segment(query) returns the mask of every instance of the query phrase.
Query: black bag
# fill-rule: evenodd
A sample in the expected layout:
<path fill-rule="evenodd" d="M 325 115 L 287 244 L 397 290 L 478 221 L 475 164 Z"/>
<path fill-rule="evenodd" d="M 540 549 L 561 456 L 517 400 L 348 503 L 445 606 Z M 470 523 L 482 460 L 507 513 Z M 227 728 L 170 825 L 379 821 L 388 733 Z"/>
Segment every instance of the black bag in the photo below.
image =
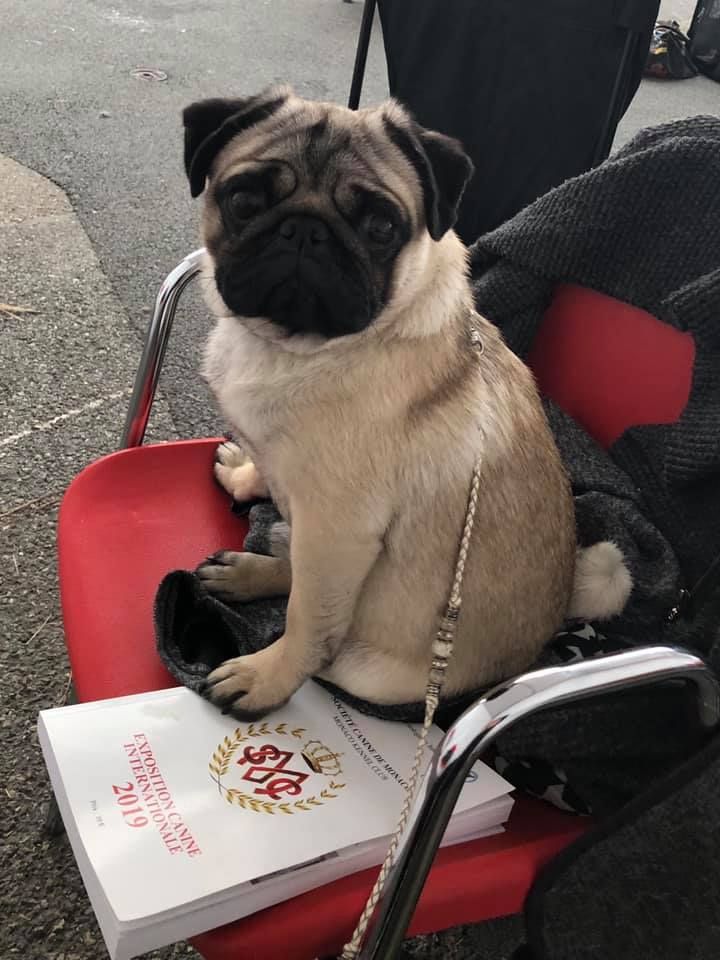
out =
<path fill-rule="evenodd" d="M 696 76 L 698 71 L 693 62 L 688 49 L 688 39 L 681 31 L 677 22 L 673 21 L 659 21 L 655 27 L 644 72 L 647 76 L 664 79 L 686 79 Z"/>
<path fill-rule="evenodd" d="M 716 82 L 720 82 L 720 0 L 699 0 L 689 32 L 690 44 L 690 53 L 698 69 Z"/>

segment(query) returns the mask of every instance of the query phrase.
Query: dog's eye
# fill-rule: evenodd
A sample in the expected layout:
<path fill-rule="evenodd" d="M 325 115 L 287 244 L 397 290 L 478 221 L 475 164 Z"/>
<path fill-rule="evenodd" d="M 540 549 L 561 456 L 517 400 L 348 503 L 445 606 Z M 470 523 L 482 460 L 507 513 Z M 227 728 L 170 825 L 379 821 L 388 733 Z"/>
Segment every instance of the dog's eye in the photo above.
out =
<path fill-rule="evenodd" d="M 387 245 L 394 239 L 396 227 L 393 221 L 386 216 L 372 214 L 367 218 L 365 227 L 367 235 L 372 242 L 381 245 Z"/>
<path fill-rule="evenodd" d="M 251 191 L 239 189 L 229 194 L 226 201 L 228 211 L 235 220 L 240 221 L 248 220 L 263 211 L 266 207 L 266 199 L 263 191 Z"/>

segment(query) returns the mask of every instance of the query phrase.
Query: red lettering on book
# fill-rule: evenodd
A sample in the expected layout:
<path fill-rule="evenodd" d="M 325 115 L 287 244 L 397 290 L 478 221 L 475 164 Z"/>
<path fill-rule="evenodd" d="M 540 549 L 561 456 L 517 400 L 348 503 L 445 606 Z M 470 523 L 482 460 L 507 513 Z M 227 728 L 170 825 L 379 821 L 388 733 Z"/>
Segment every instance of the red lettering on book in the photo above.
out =
<path fill-rule="evenodd" d="M 123 785 L 112 785 L 112 790 L 116 797 L 117 803 L 122 807 L 121 811 L 127 825 L 134 828 L 140 828 L 146 826 L 149 822 L 147 817 L 143 813 L 142 807 L 138 805 L 138 798 L 135 792 L 135 788 L 133 782 L 127 782 Z"/>

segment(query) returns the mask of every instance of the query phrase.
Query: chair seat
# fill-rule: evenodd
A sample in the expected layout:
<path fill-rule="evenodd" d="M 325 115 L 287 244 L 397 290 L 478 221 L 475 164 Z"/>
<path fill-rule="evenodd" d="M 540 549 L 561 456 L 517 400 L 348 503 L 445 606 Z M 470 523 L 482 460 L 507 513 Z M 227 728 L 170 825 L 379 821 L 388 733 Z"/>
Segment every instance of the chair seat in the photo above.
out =
<path fill-rule="evenodd" d="M 58 531 L 59 580 L 66 640 L 76 691 L 81 702 L 147 691 L 177 685 L 156 656 L 153 617 L 153 600 L 161 579 L 172 569 L 194 569 L 205 557 L 221 548 L 241 549 L 248 525 L 230 512 L 228 498 L 211 478 L 217 439 L 157 444 L 120 451 L 94 462 L 72 482 L 61 504 Z"/>
<path fill-rule="evenodd" d="M 247 526 L 229 510 L 228 498 L 211 479 L 216 439 L 144 446 L 114 453 L 92 464 L 71 483 L 60 510 L 58 537 L 60 585 L 66 640 L 78 698 L 82 702 L 175 686 L 156 654 L 153 623 L 153 599 L 161 578 L 172 569 L 192 569 L 206 556 L 220 548 L 241 549 Z M 440 850 L 410 928 L 410 934 L 434 931 L 460 924 L 518 912 L 538 868 L 583 831 L 589 822 L 563 813 L 544 804 L 519 797 L 505 834 Z M 193 943 L 206 960 L 305 960 L 337 952 L 351 932 L 377 872 L 370 869 L 195 938 Z"/>

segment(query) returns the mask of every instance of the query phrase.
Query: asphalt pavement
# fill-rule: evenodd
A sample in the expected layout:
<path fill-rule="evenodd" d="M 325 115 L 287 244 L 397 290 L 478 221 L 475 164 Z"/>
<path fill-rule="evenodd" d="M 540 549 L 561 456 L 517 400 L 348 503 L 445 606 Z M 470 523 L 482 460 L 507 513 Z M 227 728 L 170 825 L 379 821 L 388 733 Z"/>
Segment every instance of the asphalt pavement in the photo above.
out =
<path fill-rule="evenodd" d="M 196 244 L 197 205 L 192 204 L 182 168 L 181 107 L 202 96 L 251 93 L 274 81 L 291 82 L 299 92 L 313 98 L 346 100 L 362 6 L 327 0 L 0 0 L 0 783 L 0 960 L 100 960 L 105 953 L 67 843 L 43 838 L 41 828 L 48 788 L 34 732 L 37 709 L 60 702 L 68 677 L 57 594 L 54 535 L 57 506 L 67 482 L 84 465 L 117 445 L 128 393 L 154 294 L 163 276 Z M 181 307 L 152 423 L 153 439 L 215 434 L 221 426 L 197 373 L 199 345 L 208 327 L 207 316 L 195 293 Z M 645 80 L 619 131 L 617 145 L 644 126 L 695 113 L 720 113 L 720 86 L 701 78 L 673 83 Z M 520 923 L 513 919 L 408 944 L 408 955 L 424 960 L 472 957 L 505 960 L 520 938 Z M 368 102 L 385 96 L 386 84 L 379 32 L 374 33 L 364 96 Z M 692 0 L 670 0 L 662 11 L 688 25 Z M 151 955 L 162 960 L 195 956 L 189 948 L 180 945 Z M 165 73 L 166 80 L 138 78 L 137 69 Z"/>
<path fill-rule="evenodd" d="M 192 203 L 182 166 L 181 109 L 193 100 L 208 96 L 249 94 L 277 81 L 288 82 L 306 97 L 346 100 L 362 6 L 331 0 L 22 0 L 0 0 L 0 151 L 52 179 L 66 190 L 138 337 L 148 321 L 148 309 L 161 278 L 197 244 L 198 203 Z M 193 436 L 217 429 L 216 418 L 196 375 L 198 344 L 207 329 L 207 318 L 191 294 L 182 314 L 165 373 L 164 384 L 179 435 Z M 379 34 L 376 30 L 368 68 L 367 97 L 378 100 L 387 94 Z M 166 81 L 138 79 L 132 72 L 142 67 L 167 73 Z"/>

